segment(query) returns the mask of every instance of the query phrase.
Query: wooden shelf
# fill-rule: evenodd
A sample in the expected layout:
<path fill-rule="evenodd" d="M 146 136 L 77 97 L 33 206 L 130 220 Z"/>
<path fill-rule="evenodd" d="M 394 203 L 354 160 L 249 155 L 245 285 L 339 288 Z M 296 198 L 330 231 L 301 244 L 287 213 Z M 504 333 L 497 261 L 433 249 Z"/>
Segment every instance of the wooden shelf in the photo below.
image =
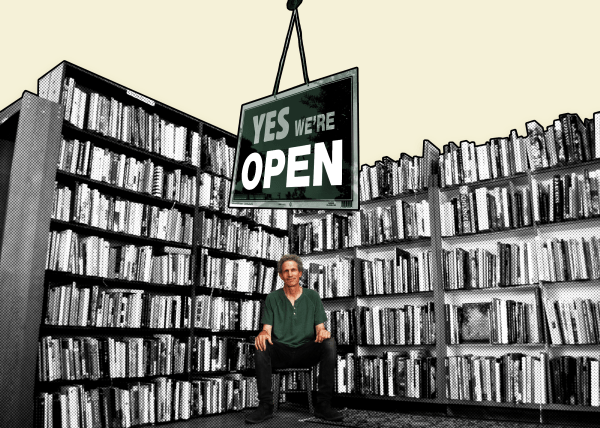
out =
<path fill-rule="evenodd" d="M 394 396 L 389 396 L 366 394 L 357 394 L 339 393 L 335 393 L 335 397 L 348 398 L 370 399 L 377 400 L 387 400 L 405 402 L 411 402 L 434 403 L 440 403 L 439 399 L 423 398 L 406 397 Z"/>
<path fill-rule="evenodd" d="M 485 180 L 480 180 L 471 183 L 457 184 L 451 186 L 439 187 L 440 191 L 444 193 L 453 191 L 457 190 L 461 187 L 465 186 L 471 189 L 479 188 L 484 187 L 488 188 L 493 187 L 501 187 L 507 185 L 512 182 L 517 181 L 524 181 L 519 184 L 527 184 L 528 172 L 520 173 L 511 176 L 494 178 L 489 179 Z"/>
<path fill-rule="evenodd" d="M 475 292 L 479 293 L 480 292 L 484 293 L 488 292 L 495 293 L 499 293 L 521 291 L 532 291 L 539 286 L 535 284 L 529 284 L 525 285 L 515 285 L 494 287 L 480 288 L 472 288 L 450 289 L 443 290 L 447 293 L 454 293 L 463 292 L 470 293 Z"/>
<path fill-rule="evenodd" d="M 96 146 L 113 150 L 121 154 L 136 158 L 138 161 L 142 160 L 149 159 L 161 165 L 167 166 L 168 169 L 180 169 L 185 173 L 189 175 L 197 175 L 198 169 L 197 167 L 188 162 L 180 162 L 169 158 L 154 152 L 149 151 L 123 142 L 112 137 L 106 136 L 87 130 L 79 128 L 64 120 L 63 127 L 63 135 L 66 140 L 75 139 L 86 141 L 90 141 Z"/>
<path fill-rule="evenodd" d="M 252 219 L 245 216 L 228 214 L 218 210 L 209 207 L 203 206 L 199 206 L 199 210 L 213 215 L 224 219 L 228 219 L 240 222 L 249 225 L 252 229 L 256 229 L 260 227 L 263 231 L 279 236 L 284 236 L 288 234 L 288 230 L 284 229 L 280 229 L 272 226 L 259 223 Z"/>
<path fill-rule="evenodd" d="M 57 170 L 57 181 L 60 183 L 74 184 L 76 182 L 87 183 L 92 189 L 95 188 L 103 191 L 103 193 L 122 197 L 128 200 L 156 206 L 163 208 L 174 208 L 184 213 L 194 214 L 194 205 L 185 204 L 172 200 L 160 198 L 146 193 L 143 193 L 110 184 L 102 181 L 94 180 L 88 177 L 70 173 L 61 170 Z"/>
<path fill-rule="evenodd" d="M 89 276 L 51 270 L 46 270 L 46 276 L 47 282 L 63 285 L 68 281 L 82 283 L 88 285 L 94 285 L 103 286 L 109 288 L 122 288 L 141 289 L 150 292 L 184 295 L 189 295 L 191 292 L 191 285 L 177 285 L 141 282 L 142 281 L 131 281 L 119 279 L 111 279 L 94 276 Z"/>
<path fill-rule="evenodd" d="M 124 241 L 135 244 L 143 245 L 166 246 L 173 246 L 191 249 L 192 246 L 181 242 L 164 240 L 119 232 L 112 231 L 79 223 L 68 222 L 60 220 L 52 219 L 52 230 L 62 231 L 67 229 L 71 229 L 75 232 L 82 234 L 89 235 L 98 236 L 117 241 Z"/>
<path fill-rule="evenodd" d="M 600 159 L 591 159 L 593 160 L 574 163 L 563 165 L 558 165 L 535 170 L 531 171 L 531 175 L 535 178 L 546 175 L 551 176 L 559 174 L 563 172 L 568 171 L 575 169 L 583 170 L 585 168 L 600 168 Z"/>
<path fill-rule="evenodd" d="M 326 250 L 320 251 L 315 251 L 308 253 L 300 253 L 298 254 L 301 258 L 306 257 L 314 257 L 336 255 L 342 255 L 347 254 L 354 252 L 355 247 L 346 247 L 346 248 Z"/>
<path fill-rule="evenodd" d="M 442 236 L 442 238 L 445 242 L 452 243 L 456 241 L 467 241 L 465 240 L 473 241 L 473 238 L 494 239 L 503 239 L 497 237 L 504 235 L 513 236 L 517 234 L 526 233 L 535 233 L 535 229 L 534 226 L 526 226 L 518 228 L 511 228 L 495 230 L 490 230 L 472 233 L 466 233 L 449 236 Z"/>
<path fill-rule="evenodd" d="M 194 328 L 195 335 L 200 336 L 212 336 L 233 337 L 237 337 L 242 339 L 246 339 L 251 336 L 255 336 L 259 334 L 261 330 L 218 330 L 206 329 Z"/>
<path fill-rule="evenodd" d="M 268 294 L 259 293 L 254 291 L 252 292 L 246 292 L 231 290 L 226 290 L 219 288 L 214 288 L 202 286 L 196 288 L 196 295 L 211 295 L 217 297 L 236 298 L 241 299 L 260 300 L 264 300 Z"/>
<path fill-rule="evenodd" d="M 42 324 L 40 327 L 40 335 L 65 336 L 97 336 L 102 337 L 106 336 L 125 337 L 151 337 L 158 334 L 164 335 L 164 334 L 176 336 L 190 335 L 191 328 L 168 328 L 164 329 L 158 328 L 149 328 L 145 327 L 139 328 L 121 327 L 93 327 L 71 326 L 58 326 Z"/>
<path fill-rule="evenodd" d="M 260 257 L 253 256 L 249 256 L 233 252 L 206 246 L 202 245 L 198 245 L 197 248 L 208 250 L 208 254 L 214 257 L 219 257 L 239 260 L 240 259 L 252 261 L 269 265 L 276 265 L 277 261 Z"/>
<path fill-rule="evenodd" d="M 82 385 L 89 387 L 110 386 L 116 383 L 127 383 L 150 382 L 155 379 L 164 377 L 185 380 L 190 373 L 185 372 L 183 373 L 161 374 L 144 376 L 142 377 L 119 377 L 113 378 L 109 377 L 105 377 L 97 379 L 72 379 L 68 380 L 62 379 L 51 381 L 37 381 L 38 385 L 36 386 L 41 390 L 48 390 L 52 391 L 57 390 L 60 386 L 77 385 Z"/>
<path fill-rule="evenodd" d="M 497 407 L 520 408 L 538 409 L 544 405 L 529 403 L 519 403 L 507 402 L 485 401 L 456 400 L 448 399 L 447 402 L 448 405 L 471 405 L 487 407 Z"/>
<path fill-rule="evenodd" d="M 413 297 L 433 296 L 433 290 L 429 290 L 427 291 L 410 292 L 402 293 L 376 294 L 371 294 L 369 295 L 363 294 L 355 296 L 358 298 L 375 298 L 388 297 L 392 298 L 403 297 Z"/>
<path fill-rule="evenodd" d="M 427 196 L 429 190 L 425 189 L 421 189 L 423 190 L 410 191 L 395 195 L 389 196 L 381 196 L 377 198 L 359 202 L 362 208 L 363 205 L 372 205 L 383 202 L 394 201 L 404 199 L 413 198 L 417 198 Z"/>

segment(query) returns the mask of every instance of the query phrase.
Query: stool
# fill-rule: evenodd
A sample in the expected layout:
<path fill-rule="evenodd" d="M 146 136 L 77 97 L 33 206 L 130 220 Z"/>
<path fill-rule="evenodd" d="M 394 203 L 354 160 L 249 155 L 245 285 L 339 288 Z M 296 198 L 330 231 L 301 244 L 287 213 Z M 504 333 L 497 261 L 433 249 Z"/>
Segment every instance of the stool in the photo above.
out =
<path fill-rule="evenodd" d="M 306 390 L 291 390 L 287 389 L 282 392 L 287 394 L 292 393 L 302 393 L 306 392 L 308 396 L 309 413 L 313 415 L 314 411 L 312 397 L 312 389 L 313 367 L 308 368 L 296 368 L 274 369 L 272 374 L 273 396 L 274 412 L 277 411 L 281 386 L 280 382 L 281 380 L 281 375 L 296 372 L 299 376 L 303 376 L 304 381 L 303 383 L 307 386 Z"/>

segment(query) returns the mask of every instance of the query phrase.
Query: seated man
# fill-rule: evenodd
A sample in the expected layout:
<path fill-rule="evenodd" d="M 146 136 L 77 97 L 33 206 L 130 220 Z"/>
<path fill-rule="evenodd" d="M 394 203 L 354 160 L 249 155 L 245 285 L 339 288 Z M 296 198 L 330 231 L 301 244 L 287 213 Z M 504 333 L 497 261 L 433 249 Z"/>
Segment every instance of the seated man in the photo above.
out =
<path fill-rule="evenodd" d="M 333 421 L 341 421 L 344 417 L 331 407 L 334 385 L 334 371 L 336 367 L 336 343 L 324 326 L 326 315 L 318 293 L 314 290 L 302 288 L 298 283 L 303 271 L 302 261 L 297 255 L 284 255 L 278 263 L 278 272 L 285 286 L 272 292 L 266 298 L 262 317 L 263 329 L 255 339 L 255 365 L 259 403 L 258 408 L 246 417 L 246 423 L 257 423 L 273 417 L 273 397 L 271 381 L 272 368 L 299 368 L 310 367 L 319 364 L 318 390 L 314 416 Z"/>

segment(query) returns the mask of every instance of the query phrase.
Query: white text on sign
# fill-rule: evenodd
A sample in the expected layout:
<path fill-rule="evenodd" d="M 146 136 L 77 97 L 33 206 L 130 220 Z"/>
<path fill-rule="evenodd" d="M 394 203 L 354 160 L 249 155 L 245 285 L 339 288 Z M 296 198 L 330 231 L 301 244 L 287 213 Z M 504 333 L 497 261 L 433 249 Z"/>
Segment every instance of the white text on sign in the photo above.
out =
<path fill-rule="evenodd" d="M 309 160 L 298 160 L 297 158 L 311 153 L 311 144 L 289 148 L 287 160 L 284 151 L 277 149 L 267 151 L 263 166 L 263 157 L 257 152 L 251 154 L 245 159 L 242 169 L 242 184 L 245 189 L 252 190 L 259 184 L 260 180 L 264 177 L 263 188 L 271 188 L 271 179 L 280 175 L 285 170 L 286 161 L 288 165 L 286 180 L 286 187 L 306 187 L 311 186 L 311 176 L 296 176 L 296 172 L 310 170 Z M 323 186 L 322 171 L 324 167 L 331 185 L 342 185 L 342 158 L 343 147 L 342 140 L 333 140 L 331 158 L 328 153 L 324 142 L 316 143 L 314 147 L 312 186 Z M 290 112 L 289 106 L 284 108 L 253 116 L 254 132 L 254 139 L 253 144 L 283 140 L 288 136 L 290 126 L 286 117 Z M 295 120 L 295 137 L 318 132 L 335 130 L 334 120 L 335 112 L 324 113 Z M 255 171 L 253 178 L 249 177 L 250 166 L 254 163 Z M 275 132 L 277 123 L 281 129 Z"/>

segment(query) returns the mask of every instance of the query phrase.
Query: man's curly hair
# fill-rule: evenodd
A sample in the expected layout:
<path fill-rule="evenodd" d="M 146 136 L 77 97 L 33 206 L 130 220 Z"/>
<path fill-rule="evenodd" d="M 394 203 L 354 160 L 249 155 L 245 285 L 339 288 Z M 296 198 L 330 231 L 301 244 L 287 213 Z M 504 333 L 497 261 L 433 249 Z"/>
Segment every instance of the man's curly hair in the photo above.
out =
<path fill-rule="evenodd" d="M 287 254 L 283 256 L 282 256 L 277 265 L 278 273 L 281 274 L 282 272 L 282 265 L 287 261 L 293 261 L 297 263 L 298 269 L 299 272 L 303 272 L 303 266 L 302 259 L 298 256 L 294 254 Z"/>

